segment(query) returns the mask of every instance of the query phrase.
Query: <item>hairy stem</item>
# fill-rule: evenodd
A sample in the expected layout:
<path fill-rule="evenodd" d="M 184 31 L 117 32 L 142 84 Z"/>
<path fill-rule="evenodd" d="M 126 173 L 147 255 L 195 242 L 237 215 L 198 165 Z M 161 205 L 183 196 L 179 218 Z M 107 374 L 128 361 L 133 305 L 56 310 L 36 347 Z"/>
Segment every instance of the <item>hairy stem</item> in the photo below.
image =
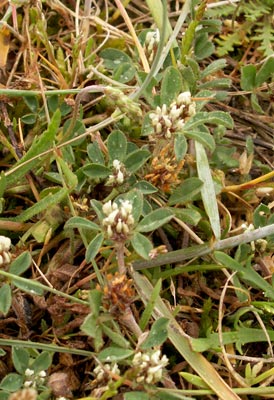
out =
<path fill-rule="evenodd" d="M 274 234 L 274 224 L 269 225 L 252 231 L 248 231 L 242 234 L 221 240 L 216 242 L 212 244 L 208 243 L 174 251 L 164 254 L 159 255 L 158 257 L 152 260 L 148 260 L 137 261 L 133 263 L 134 270 L 138 270 L 145 269 L 172 263 L 176 263 L 181 262 L 185 260 L 202 256 L 209 254 L 216 250 L 223 250 L 229 248 L 235 247 L 243 243 L 248 243 L 268 236 Z"/>

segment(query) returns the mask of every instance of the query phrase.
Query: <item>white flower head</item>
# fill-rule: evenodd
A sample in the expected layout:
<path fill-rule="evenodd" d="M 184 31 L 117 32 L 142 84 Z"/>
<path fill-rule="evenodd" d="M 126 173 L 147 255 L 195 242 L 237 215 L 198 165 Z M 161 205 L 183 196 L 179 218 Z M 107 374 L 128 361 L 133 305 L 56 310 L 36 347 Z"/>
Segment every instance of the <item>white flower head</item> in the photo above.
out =
<path fill-rule="evenodd" d="M 11 260 L 11 255 L 9 251 L 11 246 L 11 242 L 10 238 L 4 236 L 0 236 L 0 266 L 2 265 L 9 264 Z"/>
<path fill-rule="evenodd" d="M 113 168 L 112 170 L 112 174 L 110 174 L 106 183 L 108 185 L 119 185 L 123 183 L 127 175 L 127 173 L 124 166 L 122 162 L 117 159 L 114 159 L 112 163 Z"/>
<path fill-rule="evenodd" d="M 132 210 L 133 208 L 131 202 L 127 200 L 122 200 L 119 205 L 119 207 L 117 203 L 111 203 L 111 201 L 105 203 L 102 209 L 106 217 L 103 219 L 102 224 L 105 229 L 108 238 L 117 241 L 123 241 L 127 240 L 129 236 L 134 225 L 134 218 L 132 214 Z"/>
<path fill-rule="evenodd" d="M 11 239 L 7 237 L 4 236 L 0 236 L 0 252 L 5 251 L 9 251 L 11 246 Z"/>
<path fill-rule="evenodd" d="M 116 362 L 115 364 L 111 365 L 111 364 L 98 365 L 93 371 L 96 377 L 96 380 L 99 381 L 106 380 L 110 381 L 111 380 L 111 376 L 112 374 L 117 375 L 121 374 L 118 366 Z"/>
<path fill-rule="evenodd" d="M 161 358 L 161 350 L 156 350 L 151 353 L 142 353 L 140 352 L 136 353 L 132 361 L 133 366 L 137 369 L 137 375 L 136 380 L 138 383 L 145 382 L 149 384 L 157 382 L 161 380 L 163 372 L 164 367 L 168 364 L 168 359 L 164 354 Z"/>
<path fill-rule="evenodd" d="M 121 201 L 121 210 L 122 214 L 126 215 L 124 216 L 131 214 L 132 212 L 133 207 L 131 202 L 128 200 L 123 200 L 125 201 Z"/>
<path fill-rule="evenodd" d="M 124 175 L 122 171 L 120 169 L 117 174 L 117 183 L 122 184 L 124 181 Z"/>
<path fill-rule="evenodd" d="M 113 210 L 113 206 L 111 200 L 108 201 L 108 202 L 103 205 L 102 210 L 105 215 L 109 215 Z"/>
<path fill-rule="evenodd" d="M 25 376 L 28 377 L 35 375 L 34 374 L 34 370 L 32 370 L 28 368 L 25 370 Z"/>
<path fill-rule="evenodd" d="M 188 91 L 184 92 L 183 92 L 179 94 L 177 98 L 177 102 L 181 105 L 181 104 L 185 104 L 187 105 L 191 103 L 191 93 Z"/>
<path fill-rule="evenodd" d="M 187 91 L 179 94 L 177 98 L 168 106 L 165 104 L 161 105 L 163 107 L 157 106 L 154 112 L 150 113 L 149 116 L 155 134 L 159 136 L 165 137 L 166 139 L 171 140 L 174 138 L 174 134 L 181 130 L 185 124 L 185 122 L 196 114 L 196 104 L 191 100 L 191 92 Z"/>
<path fill-rule="evenodd" d="M 113 159 L 113 167 L 116 169 L 120 169 L 121 167 L 121 162 L 119 160 L 115 159 L 114 161 Z"/>

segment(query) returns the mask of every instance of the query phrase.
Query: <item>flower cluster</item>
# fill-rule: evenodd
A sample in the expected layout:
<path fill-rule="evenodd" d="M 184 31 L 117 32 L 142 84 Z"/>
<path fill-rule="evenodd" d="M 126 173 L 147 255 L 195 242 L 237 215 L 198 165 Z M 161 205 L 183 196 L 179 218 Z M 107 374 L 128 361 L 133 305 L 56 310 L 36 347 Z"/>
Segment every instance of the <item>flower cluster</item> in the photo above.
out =
<path fill-rule="evenodd" d="M 128 117 L 134 121 L 140 122 L 142 119 L 142 111 L 138 103 L 134 102 L 131 98 L 126 95 L 120 90 L 119 89 L 108 86 L 104 88 L 104 90 L 108 103 L 114 107 L 118 107 L 122 113 L 125 113 Z"/>
<path fill-rule="evenodd" d="M 149 116 L 152 122 L 152 125 L 154 129 L 154 133 L 158 136 L 160 136 L 170 140 L 173 136 L 173 134 L 182 130 L 184 126 L 186 121 L 191 117 L 195 115 L 196 111 L 196 104 L 192 101 L 190 92 L 186 92 L 180 93 L 175 101 L 171 103 L 169 107 L 165 104 L 161 107 L 157 106 L 156 111 L 150 114 Z"/>
<path fill-rule="evenodd" d="M 118 160 L 117 159 L 113 160 L 113 170 L 111 175 L 109 175 L 108 182 L 107 180 L 106 185 L 110 185 L 114 186 L 116 185 L 120 185 L 125 182 L 124 181 L 126 177 L 126 173 L 124 165 Z"/>
<path fill-rule="evenodd" d="M 120 206 L 116 203 L 109 201 L 103 205 L 102 210 L 106 216 L 103 220 L 102 223 L 105 230 L 108 238 L 114 241 L 122 242 L 126 241 L 129 237 L 133 228 L 134 224 L 134 219 L 132 213 L 132 204 L 127 200 L 123 200 L 125 201 L 121 201 Z"/>
<path fill-rule="evenodd" d="M 184 165 L 184 160 L 177 161 L 175 156 L 172 152 L 172 149 L 169 144 L 168 144 L 159 151 L 157 155 L 153 158 L 149 169 L 149 173 L 144 177 L 154 185 L 165 192 L 170 192 L 171 186 L 177 186 L 181 181 L 178 176 L 182 169 Z"/>
<path fill-rule="evenodd" d="M 140 352 L 136 353 L 133 359 L 132 364 L 136 368 L 137 372 L 137 377 L 136 379 L 137 383 L 141 383 L 154 384 L 162 379 L 163 372 L 163 368 L 168 364 L 168 359 L 164 354 L 161 358 L 161 350 L 156 350 L 151 353 L 144 353 Z"/>
<path fill-rule="evenodd" d="M 9 251 L 11 246 L 11 242 L 10 238 L 4 236 L 0 236 L 0 266 L 3 265 L 9 264 L 11 260 L 11 256 Z"/>
<path fill-rule="evenodd" d="M 155 57 L 155 52 L 156 54 L 157 49 L 160 39 L 160 34 L 158 29 L 154 30 L 156 31 L 149 31 L 146 35 L 144 46 L 144 50 L 147 55 L 147 56 L 149 63 L 152 63 Z"/>
<path fill-rule="evenodd" d="M 130 306 L 134 299 L 135 295 L 135 291 L 132 284 L 132 280 L 128 278 L 125 274 L 120 275 L 117 271 L 113 277 L 112 273 L 107 275 L 107 284 L 103 290 L 103 304 L 105 308 L 109 310 L 113 314 L 119 314 L 124 312 L 126 308 Z"/>
<path fill-rule="evenodd" d="M 46 372 L 44 371 L 40 371 L 39 373 L 35 374 L 36 373 L 32 370 L 28 368 L 25 371 L 25 377 L 26 379 L 24 383 L 24 387 L 27 388 L 35 388 L 40 386 L 44 384 L 45 382 Z"/>
<path fill-rule="evenodd" d="M 94 372 L 96 379 L 97 382 L 103 382 L 107 383 L 111 378 L 112 375 L 119 375 L 120 373 L 119 367 L 118 367 L 117 363 L 112 364 L 114 365 L 108 364 L 104 364 L 103 366 L 99 365 L 95 368 L 93 372 Z"/>
<path fill-rule="evenodd" d="M 262 239 L 258 239 L 255 241 L 251 241 L 250 244 L 252 250 L 254 253 L 256 249 L 256 245 L 259 251 L 263 253 L 266 249 L 268 245 L 268 243 L 266 239 L 260 238 Z M 248 224 L 244 223 L 240 226 L 244 229 L 245 232 L 250 232 L 254 230 L 255 228 L 253 224 L 246 225 Z"/>

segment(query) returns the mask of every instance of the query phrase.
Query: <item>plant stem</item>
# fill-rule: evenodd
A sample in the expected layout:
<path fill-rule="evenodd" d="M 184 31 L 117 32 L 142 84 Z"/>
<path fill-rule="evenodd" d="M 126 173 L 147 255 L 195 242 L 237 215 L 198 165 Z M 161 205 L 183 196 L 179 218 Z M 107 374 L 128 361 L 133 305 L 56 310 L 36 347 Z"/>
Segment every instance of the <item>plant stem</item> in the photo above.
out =
<path fill-rule="evenodd" d="M 212 244 L 208 243 L 174 251 L 164 254 L 159 255 L 159 256 L 152 260 L 143 260 L 137 261 L 133 263 L 133 269 L 138 270 L 145 269 L 163 265 L 168 264 L 181 262 L 185 260 L 202 256 L 209 254 L 216 250 L 223 250 L 228 248 L 235 247 L 243 243 L 248 243 L 268 236 L 274 234 L 274 224 L 269 225 L 252 231 L 248 231 L 242 234 L 221 240 L 216 242 Z"/>
<path fill-rule="evenodd" d="M 124 243 L 122 243 L 118 242 L 115 247 L 116 249 L 117 258 L 118 270 L 120 274 L 121 275 L 125 274 L 126 270 L 124 256 Z"/>
<path fill-rule="evenodd" d="M 122 316 L 119 319 L 120 322 L 125 326 L 130 329 L 130 330 L 136 337 L 137 339 L 142 333 L 142 331 L 137 323 L 130 307 L 127 307 L 124 312 Z"/>
<path fill-rule="evenodd" d="M 73 348 L 58 346 L 54 344 L 49 344 L 30 341 L 27 341 L 15 339 L 4 339 L 0 338 L 0 347 L 7 346 L 14 346 L 18 347 L 35 349 L 40 350 L 53 352 L 64 353 L 79 355 L 86 356 L 84 357 L 89 357 L 93 355 L 94 354 L 90 351 L 89 351 Z"/>

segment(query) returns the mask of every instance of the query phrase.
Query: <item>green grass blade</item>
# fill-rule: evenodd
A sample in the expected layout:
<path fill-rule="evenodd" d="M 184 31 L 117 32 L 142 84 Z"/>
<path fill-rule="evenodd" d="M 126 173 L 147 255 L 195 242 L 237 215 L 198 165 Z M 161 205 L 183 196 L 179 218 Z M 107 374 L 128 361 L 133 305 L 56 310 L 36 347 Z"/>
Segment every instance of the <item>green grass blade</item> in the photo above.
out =
<path fill-rule="evenodd" d="M 159 279 L 152 291 L 151 296 L 148 302 L 147 303 L 145 308 L 142 314 L 141 318 L 139 322 L 139 325 L 142 331 L 144 331 L 145 330 L 149 320 L 150 320 L 155 304 L 155 302 L 160 293 L 162 285 L 161 279 Z"/>

